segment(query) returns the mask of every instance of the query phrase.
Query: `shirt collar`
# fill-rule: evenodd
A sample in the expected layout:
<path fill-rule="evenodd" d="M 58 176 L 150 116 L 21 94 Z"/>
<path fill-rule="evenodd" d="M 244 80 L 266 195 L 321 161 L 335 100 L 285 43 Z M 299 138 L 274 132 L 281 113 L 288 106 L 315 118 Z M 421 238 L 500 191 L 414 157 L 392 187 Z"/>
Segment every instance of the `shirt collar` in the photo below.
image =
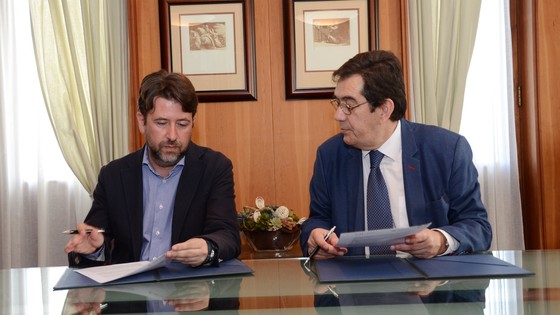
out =
<path fill-rule="evenodd" d="M 402 149 L 401 132 L 401 121 L 399 120 L 395 129 L 393 133 L 377 150 L 384 154 L 387 158 L 388 157 L 394 161 L 395 161 L 401 153 Z M 362 156 L 364 159 L 368 153 L 369 155 L 370 150 L 362 150 Z"/>
<path fill-rule="evenodd" d="M 152 165 L 148 157 L 148 147 L 149 146 L 145 145 L 142 163 L 143 165 L 147 165 L 152 173 L 159 175 L 155 170 Z M 179 167 L 183 167 L 185 163 L 185 156 L 184 156 L 178 161 L 180 162 L 176 163 L 172 170 L 170 172 L 168 177 L 175 173 L 177 168 Z"/>

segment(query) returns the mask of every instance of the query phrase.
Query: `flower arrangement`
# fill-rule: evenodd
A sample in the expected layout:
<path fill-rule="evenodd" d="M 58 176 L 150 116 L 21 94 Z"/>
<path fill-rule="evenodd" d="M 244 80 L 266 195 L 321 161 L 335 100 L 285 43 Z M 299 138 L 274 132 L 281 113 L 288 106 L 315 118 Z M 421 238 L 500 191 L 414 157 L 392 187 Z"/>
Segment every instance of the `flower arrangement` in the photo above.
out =
<path fill-rule="evenodd" d="M 299 218 L 294 212 L 285 206 L 265 205 L 263 197 L 257 197 L 256 202 L 256 207 L 244 206 L 242 211 L 238 215 L 240 226 L 241 229 L 247 231 L 254 231 L 258 230 L 263 231 L 276 231 L 283 229 L 291 231 L 296 228 L 305 220 Z"/>
<path fill-rule="evenodd" d="M 256 251 L 283 251 L 290 250 L 295 242 L 298 240 L 301 233 L 300 226 L 305 220 L 304 218 L 300 219 L 294 212 L 285 206 L 266 205 L 262 197 L 256 197 L 256 207 L 244 206 L 242 211 L 238 215 L 239 224 L 250 246 Z"/>

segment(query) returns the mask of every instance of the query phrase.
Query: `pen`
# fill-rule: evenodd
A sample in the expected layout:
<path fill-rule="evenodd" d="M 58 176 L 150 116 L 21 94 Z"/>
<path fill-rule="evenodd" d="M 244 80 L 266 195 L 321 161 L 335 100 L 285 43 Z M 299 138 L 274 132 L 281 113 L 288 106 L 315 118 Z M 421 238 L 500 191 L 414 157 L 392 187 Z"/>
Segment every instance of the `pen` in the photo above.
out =
<path fill-rule="evenodd" d="M 317 245 L 306 260 L 304 264 L 307 264 L 319 250 L 321 248 L 318 246 Z M 336 227 L 337 226 L 333 226 L 325 236 L 324 239 L 326 241 L 334 231 Z"/>
<path fill-rule="evenodd" d="M 338 293 L 335 291 L 334 286 L 329 285 L 327 288 L 331 293 L 332 295 L 333 293 L 334 297 L 338 299 L 339 297 Z"/>
<path fill-rule="evenodd" d="M 73 229 L 71 230 L 66 230 L 61 233 L 65 234 L 77 234 L 80 232 L 77 230 Z M 90 233 L 94 230 L 92 229 L 87 229 L 85 230 L 88 234 Z M 96 230 L 100 233 L 102 233 L 106 231 L 102 229 L 101 229 Z"/>

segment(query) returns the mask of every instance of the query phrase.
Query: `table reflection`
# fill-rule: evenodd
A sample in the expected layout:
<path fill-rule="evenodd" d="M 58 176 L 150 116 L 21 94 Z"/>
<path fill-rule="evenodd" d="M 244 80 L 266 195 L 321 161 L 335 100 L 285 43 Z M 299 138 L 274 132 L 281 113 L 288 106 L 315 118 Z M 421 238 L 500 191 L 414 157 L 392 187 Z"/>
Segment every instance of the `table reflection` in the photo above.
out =
<path fill-rule="evenodd" d="M 186 312 L 208 310 L 239 310 L 239 291 L 242 278 L 232 278 L 230 279 L 196 280 L 136 284 L 74 289 L 68 291 L 62 314 L 92 314 L 115 313 L 146 313 L 150 314 L 176 312 Z"/>
<path fill-rule="evenodd" d="M 399 314 L 451 314 L 455 315 L 468 314 L 484 314 L 486 290 L 490 283 L 490 279 L 462 279 L 445 281 L 441 280 L 406 281 L 370 282 L 355 282 L 328 284 L 319 282 L 317 275 L 309 266 L 302 262 L 301 267 L 307 275 L 314 289 L 314 305 L 318 314 L 352 314 L 353 309 L 358 313 L 363 311 L 366 306 L 368 310 L 376 309 L 381 312 L 389 312 L 398 306 Z M 411 305 L 407 313 L 407 305 Z"/>
<path fill-rule="evenodd" d="M 194 282 L 208 286 L 209 294 L 207 310 L 221 308 L 226 310 L 219 313 L 268 314 L 378 314 L 472 314 L 481 313 L 482 308 L 485 314 L 555 314 L 560 306 L 559 292 L 560 288 L 560 251 L 501 251 L 493 252 L 496 257 L 534 272 L 535 276 L 518 278 L 480 279 L 457 279 L 447 282 L 409 281 L 378 281 L 347 283 L 338 283 L 330 286 L 319 283 L 302 268 L 303 258 L 261 259 L 243 261 L 254 271 L 253 275 L 226 278 L 218 277 L 193 279 L 181 281 L 134 284 L 123 286 L 112 285 L 82 290 L 52 290 L 68 267 L 17 268 L 0 270 L 0 314 L 62 314 L 99 313 L 104 314 L 119 313 L 118 308 L 123 309 L 122 313 L 148 313 L 148 304 L 170 300 L 174 297 L 181 297 L 175 303 L 183 307 L 202 308 L 206 297 L 195 295 Z M 384 300 L 376 293 L 385 293 L 400 304 L 392 304 L 390 299 Z M 141 292 L 136 292 L 131 288 L 141 288 Z M 124 291 L 116 291 L 120 286 Z"/>

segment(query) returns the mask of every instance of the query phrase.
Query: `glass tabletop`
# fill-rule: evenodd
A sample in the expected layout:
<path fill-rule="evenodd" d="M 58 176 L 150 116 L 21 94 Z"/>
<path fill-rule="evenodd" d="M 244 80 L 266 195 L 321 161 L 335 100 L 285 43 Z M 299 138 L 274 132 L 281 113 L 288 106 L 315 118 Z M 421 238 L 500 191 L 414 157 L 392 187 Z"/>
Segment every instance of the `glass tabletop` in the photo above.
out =
<path fill-rule="evenodd" d="M 427 281 L 365 281 L 330 284 L 320 283 L 315 274 L 303 266 L 304 258 L 243 259 L 243 262 L 253 270 L 253 274 L 241 276 L 227 276 L 186 280 L 111 286 L 54 291 L 53 288 L 67 267 L 50 267 L 11 269 L 0 270 L 0 282 L 2 286 L 0 314 L 87 314 L 174 313 L 178 311 L 200 311 L 230 314 L 359 314 L 381 312 L 389 314 L 551 314 L 560 308 L 560 251 L 494 251 L 493 255 L 503 260 L 533 272 L 534 276 L 502 279 L 476 278 Z"/>

